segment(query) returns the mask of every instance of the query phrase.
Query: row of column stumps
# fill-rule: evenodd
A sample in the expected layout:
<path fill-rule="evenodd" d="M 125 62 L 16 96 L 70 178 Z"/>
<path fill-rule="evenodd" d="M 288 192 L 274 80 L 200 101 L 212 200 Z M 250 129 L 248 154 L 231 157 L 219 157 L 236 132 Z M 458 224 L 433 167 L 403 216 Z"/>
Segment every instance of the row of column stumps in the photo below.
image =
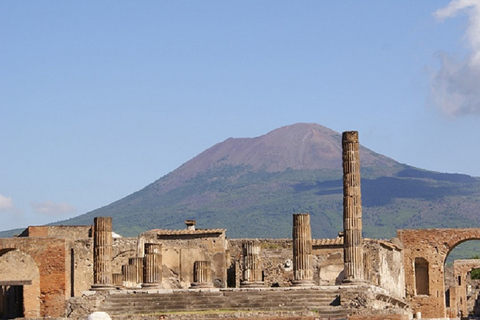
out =
<path fill-rule="evenodd" d="M 293 265 L 294 275 L 293 286 L 314 286 L 313 273 L 313 267 L 312 244 L 310 218 L 310 214 L 305 213 L 293 214 L 293 227 L 292 231 L 293 245 Z M 260 255 L 260 245 L 258 241 L 250 240 L 242 242 L 243 260 L 244 264 L 243 269 L 243 279 L 240 284 L 241 287 L 263 287 L 264 285 L 262 270 L 262 263 Z"/>
<path fill-rule="evenodd" d="M 361 185 L 360 168 L 359 140 L 357 131 L 348 131 L 342 133 L 342 142 L 343 182 L 343 198 L 344 250 L 344 283 L 352 283 L 363 282 L 364 278 L 362 223 Z"/>
<path fill-rule="evenodd" d="M 91 290 L 110 290 L 119 285 L 119 274 L 115 274 L 115 281 L 112 271 L 112 217 L 95 217 L 94 222 L 94 283 Z M 122 265 L 123 287 L 134 287 L 141 281 L 143 288 L 157 288 L 161 286 L 162 280 L 162 261 L 161 244 L 145 243 L 145 254 L 143 258 L 129 258 L 129 265 Z M 309 214 L 299 214 L 294 216 L 293 236 L 294 240 L 294 260 L 295 280 L 297 285 L 307 284 L 314 277 L 311 268 L 311 236 Z M 241 287 L 264 287 L 259 243 L 255 241 L 246 241 L 242 246 L 244 261 L 244 271 Z M 194 281 L 191 288 L 208 288 L 213 286 L 211 272 L 211 261 L 194 261 Z"/>
<path fill-rule="evenodd" d="M 162 265 L 161 244 L 151 243 L 146 243 L 144 248 L 145 253 L 143 258 L 129 258 L 129 265 L 122 265 L 122 274 L 112 274 L 112 245 L 113 241 L 112 232 L 112 217 L 96 217 L 94 220 L 94 226 L 93 230 L 94 238 L 94 283 L 90 289 L 95 291 L 102 290 L 113 290 L 121 281 L 124 287 L 135 287 L 142 280 L 141 288 L 151 289 L 160 288 L 162 283 Z M 213 286 L 211 271 L 211 261 L 195 261 L 194 266 L 194 283 L 192 283 L 192 288 L 208 288 Z M 123 278 L 123 281 L 118 280 Z"/>
<path fill-rule="evenodd" d="M 130 258 L 128 265 L 122 266 L 122 275 L 112 273 L 112 245 L 113 241 L 112 230 L 112 217 L 96 217 L 94 220 L 93 232 L 94 240 L 94 263 L 93 267 L 94 275 L 94 282 L 91 288 L 94 291 L 115 289 L 121 281 L 124 286 L 134 286 L 138 283 L 142 283 L 142 287 L 151 288 L 156 288 L 161 286 L 162 280 L 162 267 L 161 244 L 145 243 L 145 254 L 143 258 Z M 120 276 L 125 280 L 119 281 Z"/>
<path fill-rule="evenodd" d="M 344 253 L 344 283 L 355 283 L 364 281 L 363 258 L 362 217 L 359 141 L 357 131 L 347 131 L 342 134 L 343 193 Z M 314 286 L 313 271 L 312 242 L 310 220 L 310 215 L 305 213 L 293 214 L 293 252 L 294 286 Z M 112 217 L 95 217 L 94 222 L 94 283 L 91 290 L 104 290 L 113 289 L 118 280 L 113 278 L 111 260 L 112 262 Z M 162 278 L 162 267 L 161 244 L 146 243 L 144 258 L 131 258 L 143 260 L 129 260 L 129 265 L 121 267 L 126 283 L 138 282 L 139 278 L 143 279 L 142 287 L 152 288 L 161 286 Z M 244 264 L 242 287 L 264 286 L 260 253 L 260 245 L 254 241 L 246 241 L 242 245 Z M 211 261 L 194 261 L 194 281 L 191 288 L 212 287 L 211 266 Z M 143 268 L 138 267 L 142 261 Z"/>

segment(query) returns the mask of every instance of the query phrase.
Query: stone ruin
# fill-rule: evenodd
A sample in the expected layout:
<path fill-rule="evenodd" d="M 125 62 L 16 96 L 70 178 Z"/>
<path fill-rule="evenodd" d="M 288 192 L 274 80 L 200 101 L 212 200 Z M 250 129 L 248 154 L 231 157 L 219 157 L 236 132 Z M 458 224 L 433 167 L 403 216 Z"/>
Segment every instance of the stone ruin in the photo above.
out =
<path fill-rule="evenodd" d="M 58 318 L 85 319 L 90 315 L 107 314 L 113 319 L 210 319 L 214 318 L 267 319 L 392 319 L 456 319 L 472 310 L 472 292 L 478 293 L 466 276 L 472 269 L 480 267 L 479 260 L 455 261 L 448 289 L 445 284 L 445 259 L 453 248 L 464 241 L 480 238 L 480 228 L 452 229 L 398 230 L 397 237 L 390 240 L 364 239 L 362 235 L 362 215 L 358 132 L 352 131 L 342 134 L 344 207 L 343 214 L 343 230 L 336 239 L 312 239 L 309 213 L 293 214 L 292 239 L 226 239 L 225 229 L 198 229 L 194 220 L 187 220 L 184 230 L 153 229 L 133 238 L 113 237 L 111 217 L 95 217 L 92 226 L 30 226 L 18 237 L 0 239 L 0 314 L 3 318 Z"/>

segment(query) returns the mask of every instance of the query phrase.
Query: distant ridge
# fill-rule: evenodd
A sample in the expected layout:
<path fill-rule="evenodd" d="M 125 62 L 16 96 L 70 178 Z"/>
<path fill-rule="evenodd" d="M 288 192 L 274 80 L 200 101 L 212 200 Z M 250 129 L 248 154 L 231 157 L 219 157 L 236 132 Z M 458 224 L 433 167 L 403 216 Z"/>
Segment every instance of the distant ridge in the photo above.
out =
<path fill-rule="evenodd" d="M 342 196 L 341 134 L 320 125 L 311 123 L 300 123 L 281 127 L 261 136 L 252 138 L 230 138 L 209 148 L 170 173 L 142 189 L 107 206 L 57 224 L 91 224 L 95 216 L 113 216 L 115 231 L 126 236 L 133 236 L 143 231 L 156 228 L 171 229 L 184 228 L 183 221 L 187 219 L 195 219 L 199 228 L 226 228 L 228 237 L 282 238 L 291 236 L 292 213 L 307 212 L 311 214 L 313 236 L 319 238 L 335 237 L 342 228 Z M 361 146 L 362 198 L 365 236 L 381 238 L 393 237 L 399 228 L 467 227 L 480 226 L 480 180 L 466 175 L 453 175 L 418 169 L 398 162 Z"/>

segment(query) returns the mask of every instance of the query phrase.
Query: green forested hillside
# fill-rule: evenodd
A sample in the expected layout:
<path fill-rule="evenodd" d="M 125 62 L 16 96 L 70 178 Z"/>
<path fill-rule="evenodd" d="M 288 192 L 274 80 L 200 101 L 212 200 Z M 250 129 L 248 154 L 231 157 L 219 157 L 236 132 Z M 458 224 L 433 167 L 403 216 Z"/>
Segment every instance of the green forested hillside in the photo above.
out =
<path fill-rule="evenodd" d="M 154 183 L 143 190 L 113 204 L 69 221 L 76 224 L 92 222 L 94 216 L 113 216 L 115 230 L 122 235 L 135 235 L 142 231 L 154 228 L 176 229 L 183 228 L 183 220 L 195 219 L 199 228 L 227 228 L 227 236 L 232 238 L 253 237 L 284 238 L 291 236 L 292 213 L 307 212 L 311 214 L 312 233 L 315 238 L 334 238 L 342 228 L 342 187 L 341 172 L 333 170 L 289 170 L 277 173 L 261 172 L 250 172 L 248 167 L 227 167 L 201 174 L 179 187 L 162 194 L 156 194 Z M 396 236 L 396 229 L 421 228 L 460 227 L 480 226 L 480 221 L 477 213 L 480 209 L 480 180 L 462 175 L 437 174 L 406 167 L 394 177 L 375 177 L 367 172 L 362 180 L 362 197 L 364 224 L 364 236 L 374 238 L 390 238 Z"/>
<path fill-rule="evenodd" d="M 196 219 L 198 228 L 226 228 L 228 237 L 291 238 L 292 213 L 311 213 L 312 235 L 316 238 L 333 238 L 343 229 L 342 186 L 342 155 L 340 134 L 317 124 L 300 123 L 276 129 L 262 136 L 251 138 L 230 138 L 211 147 L 170 173 L 142 189 L 126 197 L 104 207 L 57 224 L 92 224 L 94 216 L 113 216 L 114 231 L 125 236 L 134 236 L 144 231 L 156 228 L 173 229 L 184 228 L 183 220 Z M 441 173 L 418 169 L 399 163 L 360 145 L 364 237 L 391 238 L 396 236 L 396 229 L 458 227 L 480 227 L 480 180 L 466 175 Z"/>

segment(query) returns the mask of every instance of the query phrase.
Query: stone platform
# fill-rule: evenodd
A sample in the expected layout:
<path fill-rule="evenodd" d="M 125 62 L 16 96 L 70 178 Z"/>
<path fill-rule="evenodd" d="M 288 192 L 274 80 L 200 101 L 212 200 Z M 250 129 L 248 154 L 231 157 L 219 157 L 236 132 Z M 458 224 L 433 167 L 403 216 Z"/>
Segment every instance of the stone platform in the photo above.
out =
<path fill-rule="evenodd" d="M 79 298 L 73 298 L 70 303 L 70 313 L 69 318 L 82 318 L 86 312 L 101 311 L 107 312 L 114 319 L 159 319 L 162 315 L 167 319 L 204 319 L 225 318 L 248 319 L 253 318 L 272 319 L 319 319 L 347 319 L 352 314 L 378 311 L 382 313 L 397 314 L 408 313 L 408 306 L 402 301 L 389 296 L 384 290 L 374 286 L 330 286 L 326 287 L 316 286 L 312 287 L 254 288 L 209 289 L 143 290 L 119 290 L 106 292 L 99 292 Z"/>

